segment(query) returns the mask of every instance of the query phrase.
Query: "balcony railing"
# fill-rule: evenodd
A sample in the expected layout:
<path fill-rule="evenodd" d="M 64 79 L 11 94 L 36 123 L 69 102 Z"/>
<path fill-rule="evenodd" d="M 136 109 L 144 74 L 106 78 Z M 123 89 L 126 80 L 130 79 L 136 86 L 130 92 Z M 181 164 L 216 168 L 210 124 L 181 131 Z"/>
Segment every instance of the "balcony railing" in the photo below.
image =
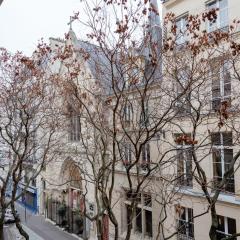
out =
<path fill-rule="evenodd" d="M 194 240 L 194 238 L 186 235 L 184 234 L 178 233 L 177 238 L 177 240 Z"/>

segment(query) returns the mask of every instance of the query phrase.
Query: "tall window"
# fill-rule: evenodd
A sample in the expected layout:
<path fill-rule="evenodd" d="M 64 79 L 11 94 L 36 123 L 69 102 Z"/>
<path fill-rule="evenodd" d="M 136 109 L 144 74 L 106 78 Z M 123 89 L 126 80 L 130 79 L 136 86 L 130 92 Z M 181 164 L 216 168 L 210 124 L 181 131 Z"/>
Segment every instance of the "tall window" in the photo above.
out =
<path fill-rule="evenodd" d="M 126 209 L 126 218 L 125 222 L 130 223 L 131 215 L 132 213 L 133 215 L 133 220 L 132 222 L 134 231 L 142 234 L 142 237 L 147 236 L 152 237 L 152 232 L 153 234 L 152 227 L 152 202 L 151 195 L 144 193 L 139 193 L 138 195 L 127 190 L 126 195 L 125 205 Z M 130 205 L 132 201 L 136 201 L 136 206 L 133 210 L 133 212 L 131 211 L 130 206 Z"/>
<path fill-rule="evenodd" d="M 32 180 L 32 186 L 35 187 L 36 187 L 36 183 L 37 183 L 35 178 L 33 179 Z"/>
<path fill-rule="evenodd" d="M 222 64 L 218 61 L 215 62 L 217 63 L 213 65 L 211 70 L 212 74 L 212 108 L 214 111 L 218 111 L 224 103 L 228 105 L 226 106 L 230 106 L 231 102 L 231 75 L 229 69 L 229 63 L 225 60 Z"/>
<path fill-rule="evenodd" d="M 180 240 L 193 240 L 194 238 L 194 224 L 193 213 L 193 209 L 180 206 L 177 206 L 176 209 L 178 219 L 177 220 L 177 228 L 178 232 L 177 239 Z"/>
<path fill-rule="evenodd" d="M 123 162 L 124 165 L 127 166 L 130 164 L 131 164 L 132 160 L 132 150 L 131 143 L 124 143 L 123 146 L 122 158 Z"/>
<path fill-rule="evenodd" d="M 147 143 L 143 145 L 142 148 L 142 153 L 141 151 L 142 157 L 141 166 L 143 169 L 147 169 L 150 165 L 151 160 L 150 157 L 150 145 L 151 144 Z"/>
<path fill-rule="evenodd" d="M 214 0 L 207 4 L 207 8 L 210 10 L 211 9 L 219 9 L 219 12 L 218 10 L 217 14 L 218 15 L 216 20 L 214 23 L 213 21 L 208 23 L 208 32 L 210 32 L 227 27 L 229 23 L 228 16 L 228 0 Z"/>
<path fill-rule="evenodd" d="M 80 116 L 76 115 L 72 113 L 70 117 L 70 123 L 69 136 L 69 140 L 72 141 L 80 141 Z"/>
<path fill-rule="evenodd" d="M 175 134 L 175 140 L 177 144 L 177 157 L 176 155 L 177 163 L 177 183 L 182 186 L 192 186 L 192 179 L 193 181 L 192 174 L 192 155 L 191 146 L 185 142 L 188 142 L 186 141 L 176 141 L 179 139 L 190 138 L 191 135 L 189 134 L 185 135 L 181 134 Z"/>
<path fill-rule="evenodd" d="M 186 39 L 186 33 L 187 27 L 186 29 L 187 21 L 187 17 L 189 16 L 185 15 L 183 16 L 182 16 L 176 19 L 176 28 L 177 26 L 176 33 L 176 43 L 177 45 L 181 45 L 181 44 L 185 43 Z"/>
<path fill-rule="evenodd" d="M 229 170 L 229 167 L 231 162 L 233 158 L 232 139 L 232 132 L 222 132 L 220 133 L 213 133 L 211 137 L 212 138 L 213 152 L 212 150 L 213 160 L 213 173 L 214 187 L 217 188 L 219 184 L 222 180 L 225 172 Z M 235 192 L 234 175 L 234 171 L 230 171 L 230 177 L 227 178 L 227 181 L 222 190 L 229 192 Z"/>
<path fill-rule="evenodd" d="M 236 234 L 236 220 L 232 218 L 230 218 L 223 216 L 218 215 L 218 222 L 217 235 L 217 239 L 220 240 L 227 237 L 232 236 L 234 234 Z M 235 240 L 238 238 L 232 238 L 231 239 Z"/>
<path fill-rule="evenodd" d="M 27 161 L 32 162 L 32 163 L 37 161 L 37 144 L 36 131 L 32 130 L 29 137 L 29 142 L 28 146 L 29 148 L 28 152 Z"/>
<path fill-rule="evenodd" d="M 133 112 L 132 105 L 130 104 L 126 104 L 124 107 L 123 112 L 124 110 L 123 117 L 124 123 L 126 123 L 130 124 L 131 120 L 132 122 L 133 116 Z"/>
<path fill-rule="evenodd" d="M 184 68 L 176 71 L 176 85 L 177 97 L 176 106 L 176 111 L 178 115 L 185 115 L 191 112 L 191 108 L 190 101 L 191 100 L 190 91 L 186 88 L 188 88 L 188 80 L 189 70 L 188 68 Z"/>

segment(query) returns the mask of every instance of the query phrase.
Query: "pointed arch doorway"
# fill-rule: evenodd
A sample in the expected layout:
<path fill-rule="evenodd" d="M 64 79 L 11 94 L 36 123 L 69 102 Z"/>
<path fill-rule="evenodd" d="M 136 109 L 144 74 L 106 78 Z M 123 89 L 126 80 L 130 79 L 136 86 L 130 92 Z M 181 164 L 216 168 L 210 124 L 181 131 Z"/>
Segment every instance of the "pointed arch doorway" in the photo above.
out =
<path fill-rule="evenodd" d="M 66 159 L 62 167 L 61 175 L 63 184 L 65 184 L 65 188 L 64 192 L 66 195 L 64 198 L 66 202 L 66 203 L 70 208 L 74 209 L 85 210 L 83 209 L 83 205 L 82 184 L 82 180 L 80 170 L 80 168 L 76 162 L 74 162 L 71 158 L 67 158 L 69 159 Z"/>

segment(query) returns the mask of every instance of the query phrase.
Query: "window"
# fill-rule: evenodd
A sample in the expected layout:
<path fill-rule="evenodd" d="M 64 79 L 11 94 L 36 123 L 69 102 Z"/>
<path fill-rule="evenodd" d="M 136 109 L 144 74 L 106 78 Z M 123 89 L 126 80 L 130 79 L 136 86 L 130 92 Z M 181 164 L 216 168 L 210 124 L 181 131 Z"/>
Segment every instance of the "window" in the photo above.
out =
<path fill-rule="evenodd" d="M 123 164 L 126 166 L 130 165 L 132 161 L 132 150 L 131 143 L 124 143 L 123 148 L 123 152 L 122 156 Z"/>
<path fill-rule="evenodd" d="M 144 106 L 141 106 L 140 122 L 140 126 L 144 127 L 145 125 L 145 127 L 148 126 L 149 122 L 149 111 L 148 102 L 144 102 L 143 105 Z"/>
<path fill-rule="evenodd" d="M 212 70 L 211 69 L 212 75 L 212 109 L 215 111 L 219 111 L 221 107 L 225 104 L 229 107 L 231 104 L 231 75 L 229 69 L 229 64 L 226 60 L 222 63 L 218 62 L 220 61 L 215 61 L 215 64 L 211 66 Z"/>
<path fill-rule="evenodd" d="M 70 119 L 70 123 L 69 140 L 72 141 L 80 141 L 80 116 L 72 114 L 71 113 Z"/>
<path fill-rule="evenodd" d="M 150 160 L 151 162 L 150 155 L 150 145 L 151 144 L 147 143 L 143 145 L 142 148 L 142 153 L 141 151 L 142 157 L 141 166 L 143 169 L 147 169 L 150 165 Z"/>
<path fill-rule="evenodd" d="M 178 232 L 177 239 L 180 240 L 193 240 L 194 238 L 194 224 L 193 213 L 193 209 L 180 206 L 178 206 L 176 207 L 177 219 L 177 228 Z"/>
<path fill-rule="evenodd" d="M 29 141 L 28 148 L 29 148 L 26 161 L 31 162 L 33 163 L 37 161 L 37 149 L 38 151 L 37 144 L 36 131 L 34 130 L 33 129 L 30 133 L 29 137 Z"/>
<path fill-rule="evenodd" d="M 214 21 L 208 22 L 208 32 L 210 32 L 215 31 L 215 30 L 224 28 L 228 26 L 228 0 L 214 0 L 216 1 L 212 1 L 209 3 L 207 5 L 208 10 L 215 9 L 219 9 L 219 11 L 217 13 L 217 18 L 215 22 Z"/>
<path fill-rule="evenodd" d="M 25 174 L 24 177 L 24 183 L 28 184 L 29 180 L 29 178 L 27 174 Z"/>
<path fill-rule="evenodd" d="M 177 181 L 178 185 L 185 186 L 192 186 L 192 178 L 193 180 L 192 173 L 192 157 L 191 144 L 190 146 L 187 142 L 188 137 L 190 140 L 191 136 L 190 134 L 175 134 L 175 141 L 177 144 L 177 153 L 176 157 L 177 163 Z M 185 139 L 186 140 L 181 140 L 181 139 Z"/>
<path fill-rule="evenodd" d="M 28 205 L 30 207 L 34 208 L 36 199 L 36 195 L 33 193 L 26 191 L 24 195 L 23 196 L 23 200 L 24 204 Z"/>
<path fill-rule="evenodd" d="M 222 240 L 220 239 L 224 238 L 234 235 L 232 234 L 236 234 L 236 220 L 234 219 L 223 216 L 218 215 L 217 217 L 218 219 L 218 227 L 216 231 L 217 231 L 217 240 Z M 231 238 L 234 240 L 236 240 L 236 238 Z"/>
<path fill-rule="evenodd" d="M 154 75 L 155 67 L 152 61 L 150 61 L 150 59 L 145 58 L 144 61 L 145 61 L 144 72 L 145 77 L 143 78 L 141 82 L 142 84 L 146 82 L 144 81 L 150 81 L 148 80 L 153 78 L 152 77 L 153 73 Z M 148 83 L 149 85 L 149 82 Z"/>
<path fill-rule="evenodd" d="M 213 148 L 212 152 L 213 160 L 213 172 L 214 188 L 218 188 L 219 183 L 221 182 L 225 172 L 229 170 L 229 167 L 231 162 L 233 158 L 232 139 L 232 133 L 230 132 L 223 132 L 221 133 L 213 133 L 211 137 Z M 235 193 L 234 175 L 234 171 L 232 171 L 230 175 L 231 175 L 227 180 L 227 182 L 223 188 L 224 191 Z"/>
<path fill-rule="evenodd" d="M 188 78 L 189 72 L 187 68 L 182 68 L 184 69 L 177 70 L 176 75 L 176 79 L 177 85 L 176 89 L 177 95 L 176 107 L 176 111 L 178 115 L 185 115 L 190 113 L 191 111 L 190 99 L 191 100 L 190 92 L 188 89 Z"/>
<path fill-rule="evenodd" d="M 187 27 L 186 29 L 187 21 L 187 17 L 189 16 L 185 15 L 176 19 L 176 28 L 177 26 L 176 33 L 176 44 L 179 45 L 184 44 L 186 41 L 186 35 L 187 37 L 186 33 Z"/>
<path fill-rule="evenodd" d="M 35 187 L 36 187 L 36 179 L 32 179 L 32 186 Z"/>
<path fill-rule="evenodd" d="M 132 105 L 130 104 L 126 104 L 123 110 L 124 110 L 123 119 L 125 124 L 126 123 L 130 123 L 132 121 L 133 117 L 133 112 Z"/>
<path fill-rule="evenodd" d="M 131 215 L 133 214 L 133 220 L 132 222 L 134 231 L 141 234 L 143 236 L 141 237 L 147 236 L 152 237 L 152 202 L 151 195 L 149 194 L 143 193 L 135 194 L 137 193 L 132 193 L 128 190 L 126 193 L 126 199 L 125 203 L 126 211 L 126 217 L 125 221 L 128 225 L 129 224 L 131 220 Z M 133 210 L 133 212 L 131 210 L 130 205 L 132 201 L 136 201 L 136 206 Z"/>
<path fill-rule="evenodd" d="M 192 186 L 192 155 L 191 151 L 190 146 L 185 145 L 180 148 L 177 149 L 177 181 L 179 185 L 184 186 Z"/>
<path fill-rule="evenodd" d="M 42 189 L 45 190 L 46 190 L 46 181 L 44 180 L 42 180 Z"/>

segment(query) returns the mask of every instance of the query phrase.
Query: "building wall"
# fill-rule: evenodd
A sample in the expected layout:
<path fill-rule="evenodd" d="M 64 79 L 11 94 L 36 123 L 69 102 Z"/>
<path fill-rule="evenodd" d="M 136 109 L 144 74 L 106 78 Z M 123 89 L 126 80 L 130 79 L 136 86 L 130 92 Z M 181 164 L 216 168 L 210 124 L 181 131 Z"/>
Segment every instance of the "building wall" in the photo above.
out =
<path fill-rule="evenodd" d="M 179 203 L 182 207 L 192 208 L 194 216 L 204 213 L 207 209 L 208 205 L 198 184 L 193 181 L 193 187 L 180 189 L 176 189 L 176 196 L 173 201 L 173 205 L 168 207 L 168 217 L 164 225 L 166 236 L 171 235 L 176 229 L 176 221 L 177 217 L 175 207 Z M 235 194 L 221 193 L 218 199 L 216 206 L 218 215 L 225 216 L 236 220 L 236 231 L 240 232 L 240 222 L 239 218 L 240 210 L 240 201 L 239 197 L 240 191 L 240 172 L 238 168 L 235 173 Z M 117 182 L 115 186 L 114 203 L 115 201 L 114 210 L 120 224 L 119 228 L 123 237 L 126 233 L 126 222 L 127 220 L 125 206 L 125 191 L 128 187 L 128 182 L 126 176 L 123 171 L 124 167 L 119 167 L 119 171 L 116 175 Z M 176 17 L 180 16 L 186 13 L 191 14 L 198 14 L 206 11 L 206 4 L 211 1 L 196 0 L 170 0 L 163 3 L 163 19 L 169 11 L 174 13 Z M 156 239 L 157 233 L 158 223 L 161 213 L 162 206 L 157 203 L 155 194 L 161 198 L 161 182 L 158 180 L 150 180 L 144 191 L 151 193 L 152 199 L 153 239 Z M 204 240 L 209 239 L 209 232 L 211 224 L 211 218 L 209 212 L 201 216 L 194 219 L 194 235 L 196 240 Z M 199 142 L 209 135 L 209 131 L 216 131 L 216 124 L 218 120 L 215 114 L 209 114 L 197 131 L 197 138 Z M 171 125 L 166 127 L 166 135 L 160 145 L 160 149 L 164 151 L 176 145 L 174 137 L 174 133 L 179 133 L 180 129 Z M 235 19 L 240 18 L 239 7 L 239 1 L 235 0 L 228 0 L 229 25 Z M 213 180 L 213 173 L 212 154 L 210 154 L 200 163 L 206 173 L 208 181 Z M 206 111 L 209 112 L 211 108 L 210 104 L 211 100 L 211 82 L 206 82 L 206 85 L 201 89 L 207 95 L 206 102 Z M 191 122 L 186 118 L 176 118 L 175 122 L 180 125 L 185 132 L 191 132 Z M 177 174 L 176 165 L 173 164 L 162 172 L 165 176 L 172 176 Z M 159 153 L 156 142 L 151 141 L 151 154 L 153 161 L 157 159 Z M 239 94 L 234 86 L 238 85 L 238 81 L 232 81 L 232 93 L 239 101 Z M 133 229 L 131 239 L 149 239 L 142 235 L 136 234 Z M 239 130 L 238 116 L 232 120 L 234 125 Z M 199 157 L 209 151 L 209 147 L 198 152 Z M 238 150 L 238 146 L 233 146 L 235 154 Z M 222 131 L 230 131 L 230 128 L 223 128 Z M 111 226 L 110 231 L 113 235 L 113 226 Z M 235 140 L 239 136 L 232 134 Z M 210 138 L 205 141 L 210 144 Z M 178 239 L 176 235 L 171 239 Z M 236 166 L 240 163 L 238 159 Z M 174 152 L 172 156 L 176 153 Z M 162 133 L 161 138 L 163 137 Z"/>
<path fill-rule="evenodd" d="M 171 12 L 174 13 L 176 17 L 180 16 L 186 13 L 193 14 L 198 14 L 203 12 L 206 11 L 206 4 L 211 2 L 212 1 L 198 0 L 194 1 L 194 5 L 192 0 L 169 0 L 164 2 L 163 5 L 163 20 L 167 13 Z M 228 0 L 228 7 L 229 11 L 228 12 L 229 16 L 229 20 L 231 23 L 234 19 L 239 18 L 239 14 L 238 7 L 239 9 L 239 4 L 238 0 Z"/>
<path fill-rule="evenodd" d="M 240 232 L 240 224 L 239 220 L 240 208 L 239 194 L 240 186 L 240 172 L 238 169 L 235 173 L 235 194 L 230 194 L 224 193 L 220 194 L 217 204 L 217 213 L 220 215 L 236 219 L 237 232 Z M 163 18 L 167 15 L 165 14 L 172 12 L 178 17 L 186 13 L 191 14 L 198 14 L 204 12 L 206 9 L 206 4 L 212 1 L 199 0 L 197 1 L 188 0 L 171 0 L 163 2 Z M 205 199 L 201 194 L 201 190 L 197 184 L 193 181 L 193 188 L 187 188 L 181 191 L 178 195 L 182 194 L 181 200 L 178 202 L 181 206 L 194 208 L 193 209 L 194 216 L 202 213 L 206 210 L 208 205 Z M 202 240 L 209 239 L 209 233 L 211 222 L 210 214 L 208 213 L 200 217 L 194 219 L 194 234 L 196 240 Z M 216 115 L 213 114 L 209 119 L 206 119 L 206 124 L 199 128 L 197 138 L 201 143 L 201 139 L 208 135 L 208 131 L 214 131 L 215 125 L 217 120 Z M 229 25 L 235 18 L 240 19 L 239 8 L 239 2 L 236 0 L 228 0 Z M 206 173 L 209 182 L 213 177 L 213 171 L 212 156 L 210 153 L 209 156 L 202 161 L 201 165 Z M 186 132 L 188 132 L 191 125 L 187 119 L 181 118 L 181 125 Z M 166 227 L 167 228 L 177 219 L 171 218 L 167 220 Z M 238 145 L 234 147 L 234 153 L 238 152 Z M 237 128 L 238 128 L 237 118 L 233 121 Z M 233 82 L 232 84 L 236 86 L 238 84 Z M 236 166 L 240 163 L 237 160 Z M 210 88 L 208 92 L 212 92 Z M 178 131 L 173 129 L 173 132 Z M 228 129 L 222 129 L 223 131 Z M 167 136 L 170 138 L 173 136 Z"/>

